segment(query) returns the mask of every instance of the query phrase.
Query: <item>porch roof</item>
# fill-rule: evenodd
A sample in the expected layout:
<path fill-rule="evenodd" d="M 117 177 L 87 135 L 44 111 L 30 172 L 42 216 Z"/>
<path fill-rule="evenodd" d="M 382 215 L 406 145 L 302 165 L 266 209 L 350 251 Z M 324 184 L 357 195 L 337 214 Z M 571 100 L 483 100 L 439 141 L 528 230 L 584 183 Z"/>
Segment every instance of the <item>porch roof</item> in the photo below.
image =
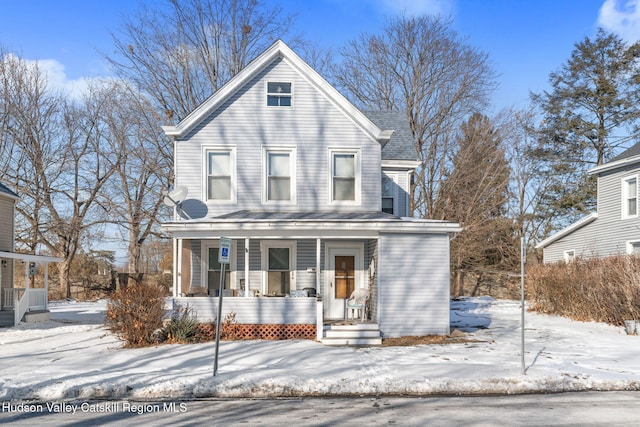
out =
<path fill-rule="evenodd" d="M 216 238 L 223 236 L 235 238 L 376 238 L 382 233 L 418 233 L 422 234 L 433 233 L 456 233 L 463 230 L 458 224 L 445 221 L 397 217 L 383 212 L 322 212 L 312 211 L 308 212 L 290 211 L 253 211 L 243 210 L 215 217 L 176 221 L 162 224 L 163 229 L 178 238 Z"/>
<path fill-rule="evenodd" d="M 43 264 L 54 262 L 61 262 L 62 260 L 61 258 L 57 257 L 38 255 L 20 253 L 12 252 L 0 251 L 0 258 L 13 259 L 17 259 L 22 260 L 28 262 L 33 262 Z"/>

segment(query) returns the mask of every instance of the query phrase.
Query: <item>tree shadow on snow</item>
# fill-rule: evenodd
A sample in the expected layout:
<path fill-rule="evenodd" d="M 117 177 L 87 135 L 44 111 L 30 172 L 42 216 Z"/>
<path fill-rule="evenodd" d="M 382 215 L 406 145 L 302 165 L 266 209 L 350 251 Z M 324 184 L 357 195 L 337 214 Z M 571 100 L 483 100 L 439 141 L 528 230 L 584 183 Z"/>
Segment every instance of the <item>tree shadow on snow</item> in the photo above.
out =
<path fill-rule="evenodd" d="M 486 309 L 495 301 L 491 298 L 473 298 L 459 297 L 457 298 L 452 298 L 450 304 L 450 324 L 451 330 L 456 329 L 465 332 L 474 332 L 480 329 L 487 329 L 491 323 L 491 315 Z"/>

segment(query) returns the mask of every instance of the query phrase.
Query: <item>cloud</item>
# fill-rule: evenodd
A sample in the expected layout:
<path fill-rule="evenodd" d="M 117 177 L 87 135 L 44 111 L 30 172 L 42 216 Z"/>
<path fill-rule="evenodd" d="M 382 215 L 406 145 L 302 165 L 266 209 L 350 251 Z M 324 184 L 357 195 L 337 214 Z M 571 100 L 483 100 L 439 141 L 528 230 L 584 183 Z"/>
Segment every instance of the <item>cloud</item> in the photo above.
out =
<path fill-rule="evenodd" d="M 634 42 L 640 39 L 640 0 L 605 0 L 599 11 L 598 21 L 598 25 L 605 29 L 615 33 L 624 39 L 630 42 Z"/>
<path fill-rule="evenodd" d="M 90 80 L 85 78 L 73 80 L 68 79 L 64 64 L 54 59 L 44 59 L 42 60 L 26 60 L 27 63 L 37 64 L 40 69 L 47 77 L 47 82 L 53 88 L 60 90 L 65 94 L 74 99 L 80 99 L 87 90 Z"/>
<path fill-rule="evenodd" d="M 376 0 L 376 3 L 387 12 L 391 14 L 405 14 L 410 16 L 419 15 L 438 15 L 447 16 L 451 14 L 453 10 L 455 1 L 450 0 Z"/>

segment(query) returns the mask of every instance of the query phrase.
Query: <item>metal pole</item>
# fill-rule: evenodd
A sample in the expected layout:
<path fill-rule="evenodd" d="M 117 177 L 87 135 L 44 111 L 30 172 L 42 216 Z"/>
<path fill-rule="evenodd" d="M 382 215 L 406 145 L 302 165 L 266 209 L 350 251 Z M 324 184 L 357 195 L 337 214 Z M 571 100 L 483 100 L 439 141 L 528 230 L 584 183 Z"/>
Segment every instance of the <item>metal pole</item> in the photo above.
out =
<path fill-rule="evenodd" d="M 524 237 L 521 237 L 521 373 L 526 376 L 525 363 L 525 265 L 526 251 L 524 243 Z"/>
<path fill-rule="evenodd" d="M 222 304 L 224 283 L 225 271 L 225 263 L 221 263 L 221 274 L 219 287 L 218 304 L 217 318 L 216 327 L 216 336 L 215 351 L 214 370 L 213 375 L 216 376 L 218 367 L 218 362 L 219 346 L 221 326 L 221 318 Z"/>

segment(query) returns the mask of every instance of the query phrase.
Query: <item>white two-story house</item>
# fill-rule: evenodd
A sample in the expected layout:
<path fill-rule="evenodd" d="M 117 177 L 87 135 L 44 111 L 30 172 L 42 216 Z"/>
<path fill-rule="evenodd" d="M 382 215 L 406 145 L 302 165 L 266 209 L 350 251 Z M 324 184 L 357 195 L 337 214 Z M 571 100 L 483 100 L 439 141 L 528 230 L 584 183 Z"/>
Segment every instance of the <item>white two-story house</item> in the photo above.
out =
<path fill-rule="evenodd" d="M 370 297 L 364 323 L 374 325 L 378 336 L 389 337 L 449 333 L 449 238 L 461 229 L 454 223 L 409 218 L 409 187 L 417 156 L 405 115 L 391 112 L 365 113 L 357 109 L 284 43 L 277 41 L 177 125 L 163 128 L 175 145 L 175 187 L 187 190 L 186 198 L 175 211 L 173 220 L 162 225 L 174 238 L 174 300 L 191 305 L 201 319 L 214 317 L 222 267 L 218 260 L 221 236 L 232 239 L 230 262 L 225 268 L 222 315 L 233 311 L 239 324 L 307 325 L 318 339 L 327 340 L 328 323 L 350 317 L 347 300 L 355 289 L 366 289 Z"/>
<path fill-rule="evenodd" d="M 616 255 L 640 253 L 639 183 L 640 179 L 640 142 L 606 163 L 590 170 L 590 174 L 597 176 L 597 212 L 592 213 L 539 243 L 536 247 L 543 249 L 543 258 L 545 263 L 561 261 L 570 261 L 577 257 L 604 257 Z"/>

